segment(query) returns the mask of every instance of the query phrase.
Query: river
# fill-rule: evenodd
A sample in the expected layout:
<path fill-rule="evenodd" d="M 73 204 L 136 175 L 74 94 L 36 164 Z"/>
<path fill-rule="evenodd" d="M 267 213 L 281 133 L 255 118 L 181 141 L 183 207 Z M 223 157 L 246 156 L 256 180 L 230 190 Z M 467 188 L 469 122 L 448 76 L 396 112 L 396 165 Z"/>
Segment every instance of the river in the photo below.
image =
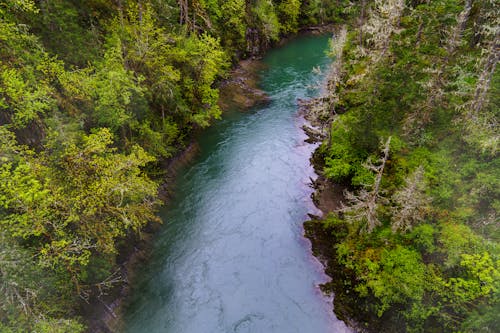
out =
<path fill-rule="evenodd" d="M 325 54 L 329 36 L 301 36 L 267 53 L 263 61 L 266 67 L 262 72 L 261 87 L 271 98 L 270 104 L 245 113 L 229 111 L 212 127 L 204 132 L 199 139 L 200 152 L 195 161 L 178 174 L 174 199 L 160 214 L 165 223 L 155 238 L 151 259 L 137 273 L 124 313 L 124 331 L 128 333 L 203 333 L 220 332 L 293 333 L 350 332 L 342 321 L 337 320 L 332 311 L 332 300 L 322 294 L 317 285 L 327 279 L 319 262 L 312 256 L 309 241 L 304 238 L 302 223 L 307 217 L 307 213 L 318 213 L 310 200 L 310 177 L 316 177 L 308 160 L 314 147 L 304 142 L 305 136 L 299 127 L 305 122 L 297 113 L 297 98 L 311 97 L 318 92 L 315 87 L 322 78 L 312 67 L 325 68 L 330 61 Z"/>

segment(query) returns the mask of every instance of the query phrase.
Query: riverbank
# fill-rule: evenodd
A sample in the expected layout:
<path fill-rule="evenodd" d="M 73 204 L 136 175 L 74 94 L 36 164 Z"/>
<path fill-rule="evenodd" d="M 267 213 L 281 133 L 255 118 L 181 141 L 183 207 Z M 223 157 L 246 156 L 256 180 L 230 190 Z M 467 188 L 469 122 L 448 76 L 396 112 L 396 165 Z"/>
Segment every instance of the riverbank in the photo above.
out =
<path fill-rule="evenodd" d="M 370 319 L 358 315 L 361 313 L 360 308 L 365 305 L 360 303 L 358 298 L 351 297 L 351 294 L 355 294 L 353 288 L 356 282 L 345 283 L 353 277 L 338 262 L 338 256 L 335 246 L 339 241 L 338 236 L 345 232 L 341 226 L 326 226 L 324 218 L 332 212 L 341 208 L 343 202 L 345 202 L 344 192 L 347 187 L 342 184 L 337 184 L 333 183 L 324 177 L 322 173 L 323 166 L 321 162 L 323 160 L 317 156 L 318 152 L 316 150 L 310 160 L 318 177 L 312 184 L 314 191 L 312 195 L 313 202 L 321 212 L 323 216 L 316 216 L 310 215 L 310 220 L 304 222 L 305 237 L 309 239 L 311 243 L 313 255 L 323 264 L 326 275 L 331 279 L 327 283 L 320 285 L 321 290 L 327 295 L 333 295 L 333 312 L 337 318 L 343 321 L 356 332 L 361 333 L 375 332 L 367 329 Z M 314 141 L 314 136 L 309 138 Z"/>
<path fill-rule="evenodd" d="M 351 328 L 360 333 L 370 332 L 367 329 L 369 321 L 362 317 L 356 315 L 362 312 L 358 311 L 362 305 L 357 303 L 358 299 L 349 296 L 356 293 L 352 288 L 356 282 L 346 283 L 352 277 L 338 262 L 338 257 L 335 245 L 339 242 L 338 236 L 345 232 L 341 226 L 325 225 L 326 217 L 333 212 L 341 208 L 345 200 L 344 191 L 348 189 L 346 185 L 332 182 L 323 175 L 324 160 L 319 146 L 313 153 L 309 161 L 318 177 L 311 183 L 314 190 L 311 196 L 315 205 L 321 212 L 321 216 L 310 215 L 310 220 L 304 222 L 305 237 L 310 241 L 313 254 L 324 266 L 325 273 L 331 280 L 319 286 L 326 295 L 333 295 L 333 312 L 337 318 L 343 321 Z M 319 106 L 323 103 L 324 95 L 312 99 L 298 100 L 299 111 L 309 123 L 301 127 L 308 137 L 306 141 L 311 144 L 323 143 L 327 138 L 327 132 L 334 118 L 334 114 L 324 114 L 323 108 Z M 322 84 L 326 87 L 327 81 Z"/>
<path fill-rule="evenodd" d="M 92 333 L 111 333 L 120 331 L 122 312 L 125 300 L 128 295 L 136 273 L 140 266 L 150 258 L 153 237 L 162 225 L 158 223 L 151 223 L 138 234 L 130 234 L 122 241 L 117 262 L 118 269 L 121 282 L 103 295 L 87 304 L 82 304 L 82 314 L 88 327 L 87 332 Z M 258 73 L 266 67 L 257 59 L 246 59 L 240 61 L 230 73 L 227 79 L 220 83 L 219 105 L 224 113 L 233 110 L 244 112 L 250 109 L 269 102 L 269 98 L 258 86 Z M 176 176 L 180 170 L 188 165 L 199 154 L 199 145 L 196 140 L 194 134 L 189 145 L 175 156 L 160 163 L 166 175 L 158 190 L 158 196 L 163 206 L 168 204 L 174 194 L 173 184 Z"/>
<path fill-rule="evenodd" d="M 148 260 L 150 255 L 153 237 L 162 225 L 159 223 L 150 223 L 138 234 L 131 233 L 121 242 L 119 250 L 119 255 L 117 259 L 117 264 L 120 278 L 122 282 L 97 299 L 94 298 L 90 303 L 82 305 L 82 310 L 83 316 L 86 320 L 88 333 L 108 333 L 119 332 L 124 302 L 130 291 L 130 284 L 134 279 L 135 274 L 142 263 Z M 199 145 L 193 140 L 186 148 L 174 157 L 162 162 L 163 167 L 166 171 L 166 176 L 164 182 L 160 185 L 158 196 L 164 206 L 168 204 L 173 194 L 173 189 L 171 185 L 175 177 L 179 170 L 189 164 L 199 152 Z"/>
<path fill-rule="evenodd" d="M 316 207 L 322 212 L 321 216 L 308 215 L 311 219 L 304 223 L 304 228 L 305 236 L 310 241 L 313 254 L 323 265 L 326 274 L 331 280 L 319 286 L 326 295 L 333 295 L 333 311 L 336 316 L 350 327 L 361 333 L 366 331 L 363 326 L 359 324 L 359 318 L 355 318 L 357 304 L 348 297 L 350 292 L 354 292 L 344 282 L 347 277 L 337 260 L 337 253 L 334 244 L 338 243 L 336 235 L 344 231 L 333 228 L 325 228 L 324 219 L 327 215 L 341 207 L 344 200 L 344 191 L 347 186 L 340 184 L 334 184 L 324 177 L 322 170 L 323 168 L 322 159 L 319 155 L 319 150 L 317 149 L 310 158 L 310 162 L 318 176 L 312 183 L 314 191 L 311 196 Z M 321 141 L 316 134 L 318 129 L 314 127 L 304 127 L 303 129 L 310 139 L 305 140 L 311 144 Z M 308 101 L 298 102 L 301 107 L 301 111 L 312 124 L 316 123 L 305 107 Z"/>
<path fill-rule="evenodd" d="M 381 317 L 377 317 L 375 312 L 367 310 L 377 301 L 372 298 L 359 296 L 355 288 L 358 284 L 356 274 L 344 265 L 340 264 L 336 244 L 340 243 L 348 232 L 345 224 L 332 223 L 328 217 L 343 207 L 346 202 L 345 191 L 351 188 L 346 184 L 335 183 L 325 177 L 323 173 L 325 160 L 324 151 L 319 146 L 313 153 L 310 159 L 310 163 L 318 176 L 312 183 L 314 191 L 311 196 L 315 205 L 321 212 L 321 216 L 309 215 L 310 220 L 304 222 L 305 237 L 310 240 L 313 254 L 323 264 L 325 273 L 331 280 L 319 286 L 326 295 L 333 295 L 333 312 L 337 318 L 343 321 L 356 332 L 361 333 L 394 332 L 398 331 L 398 323 L 393 321 L 396 316 L 391 317 L 387 312 Z M 328 96 L 320 96 L 315 98 L 298 101 L 299 111 L 309 123 L 302 128 L 309 138 L 305 141 L 311 144 L 330 144 L 330 129 L 338 113 L 325 108 L 323 103 L 328 102 Z M 328 93 L 329 77 L 328 73 L 323 90 Z M 336 70 L 335 66 L 331 67 L 330 71 Z"/>
<path fill-rule="evenodd" d="M 258 60 L 252 59 L 246 59 L 240 61 L 230 73 L 228 79 L 221 83 L 219 89 L 219 107 L 225 112 L 232 109 L 235 110 L 245 111 L 257 106 L 262 105 L 269 102 L 269 97 L 258 86 L 258 81 L 259 79 L 258 72 L 264 70 L 265 68 L 264 64 Z"/>
<path fill-rule="evenodd" d="M 266 66 L 260 61 L 260 57 L 251 57 L 253 58 L 240 60 L 238 63 L 230 72 L 227 79 L 222 82 L 219 87 L 219 106 L 224 112 L 231 109 L 243 111 L 249 110 L 255 107 L 264 105 L 270 101 L 269 97 L 259 88 L 259 77 L 258 73 L 266 69 Z M 304 27 L 296 34 L 284 37 L 273 47 L 280 47 L 284 45 L 294 38 L 299 36 L 316 35 L 320 35 L 328 33 L 333 33 L 336 25 L 328 24 L 320 26 Z"/>
<path fill-rule="evenodd" d="M 384 6 L 379 3 L 362 9 L 358 24 L 346 25 L 331 43 L 336 70 L 327 84 L 324 103 L 320 100 L 316 109 L 324 112 L 324 119 L 335 118 L 330 124 L 325 121 L 327 132 L 313 162 L 320 175 L 322 170 L 331 182 L 343 182 L 349 186 L 346 205 L 340 210 L 326 209 L 322 218 L 315 218 L 304 224 L 315 253 L 325 264 L 327 273 L 333 280 L 322 288 L 334 294 L 334 312 L 349 323 L 358 322 L 361 330 L 372 332 L 476 332 L 497 331 L 500 320 L 499 302 L 500 250 L 498 219 L 498 126 L 490 122 L 498 108 L 498 100 L 491 99 L 498 94 L 495 48 L 499 41 L 499 34 L 480 33 L 485 18 L 499 10 L 482 2 L 459 2 L 454 8 L 448 0 L 442 10 L 451 20 L 418 20 L 422 17 L 433 17 L 438 7 L 430 3 L 408 4 L 392 12 L 390 19 L 383 18 Z M 445 41 L 436 37 L 436 31 L 454 31 L 456 37 Z M 318 203 L 326 193 L 335 191 L 320 189 L 315 196 Z M 478 27 L 477 34 L 465 34 L 468 26 Z M 457 73 L 457 68 L 469 70 L 468 79 Z M 380 28 L 384 19 L 390 29 Z M 448 77 L 446 83 L 435 85 Z M 470 93 L 464 94 L 464 85 Z M 472 91 L 481 91 L 482 97 Z M 429 88 L 422 94 L 422 87 Z"/>

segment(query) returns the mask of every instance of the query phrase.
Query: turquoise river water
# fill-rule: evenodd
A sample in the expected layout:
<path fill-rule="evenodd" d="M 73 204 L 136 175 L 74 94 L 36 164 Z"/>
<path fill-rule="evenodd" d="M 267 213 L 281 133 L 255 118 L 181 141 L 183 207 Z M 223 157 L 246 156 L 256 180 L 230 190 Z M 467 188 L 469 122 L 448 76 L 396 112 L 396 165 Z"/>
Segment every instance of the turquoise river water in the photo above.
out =
<path fill-rule="evenodd" d="M 313 87 L 321 81 L 321 75 L 313 67 L 325 68 L 330 61 L 325 54 L 329 36 L 302 36 L 292 40 L 284 46 L 269 51 L 263 60 L 267 68 L 262 71 L 261 87 L 271 98 L 270 104 L 245 113 L 228 111 L 222 119 L 200 136 L 200 152 L 195 161 L 179 173 L 175 187 L 175 198 L 160 214 L 165 223 L 155 238 L 152 257 L 137 273 L 124 313 L 124 331 L 128 333 L 210 333 L 215 332 L 296 333 L 350 332 L 343 322 L 336 319 L 332 311 L 332 300 L 321 293 L 317 284 L 327 281 L 321 265 L 312 255 L 309 241 L 303 237 L 303 223 L 309 213 L 317 213 L 311 199 L 310 177 L 316 177 L 308 160 L 314 147 L 304 142 L 305 136 L 300 127 L 305 121 L 297 114 L 297 98 L 311 97 L 319 92 Z"/>

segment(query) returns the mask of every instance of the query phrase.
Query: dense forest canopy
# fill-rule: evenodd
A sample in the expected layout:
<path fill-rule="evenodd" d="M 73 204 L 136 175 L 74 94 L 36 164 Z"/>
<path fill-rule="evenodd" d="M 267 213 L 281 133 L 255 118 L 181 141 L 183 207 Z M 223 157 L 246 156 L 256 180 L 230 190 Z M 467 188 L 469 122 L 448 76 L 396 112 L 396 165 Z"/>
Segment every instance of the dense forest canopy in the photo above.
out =
<path fill-rule="evenodd" d="M 320 223 L 330 235 L 334 266 L 340 270 L 341 288 L 335 289 L 338 302 L 337 314 L 353 317 L 373 331 L 430 332 L 496 332 L 500 323 L 500 233 L 498 211 L 500 207 L 500 163 L 498 157 L 500 76 L 496 66 L 500 57 L 500 5 L 498 1 L 446 0 L 424 1 L 376 0 L 362 3 L 357 23 L 340 28 L 330 50 L 335 59 L 330 72 L 325 95 L 311 102 L 312 113 L 322 122 L 332 124 L 324 130 L 325 140 L 316 153 L 315 160 L 322 166 L 322 173 L 331 181 L 346 188 L 344 204 Z"/>
<path fill-rule="evenodd" d="M 218 104 L 218 82 L 225 77 L 232 63 L 243 57 L 258 55 L 284 35 L 297 32 L 300 26 L 321 24 L 339 20 L 350 13 L 337 6 L 347 1 L 253 0 L 193 0 L 0 0 L 0 332 L 78 332 L 86 329 L 78 316 L 80 304 L 98 296 L 123 279 L 114 267 L 120 243 L 130 232 L 139 232 L 149 222 L 158 220 L 156 215 L 158 183 L 163 173 L 159 162 L 182 150 L 193 130 L 207 126 L 222 114 Z"/>

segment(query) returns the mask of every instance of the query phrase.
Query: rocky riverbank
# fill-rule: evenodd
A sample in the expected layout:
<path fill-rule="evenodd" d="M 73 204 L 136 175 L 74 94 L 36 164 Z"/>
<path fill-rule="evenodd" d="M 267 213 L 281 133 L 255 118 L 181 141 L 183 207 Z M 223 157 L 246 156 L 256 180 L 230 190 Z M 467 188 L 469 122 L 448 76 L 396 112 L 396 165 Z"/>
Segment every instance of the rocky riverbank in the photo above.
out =
<path fill-rule="evenodd" d="M 258 87 L 259 71 L 264 70 L 265 66 L 258 60 L 249 59 L 240 61 L 238 65 L 230 72 L 229 78 L 221 83 L 220 88 L 220 92 L 219 105 L 224 112 L 230 109 L 236 109 L 242 111 L 248 110 L 259 105 L 269 102 L 269 97 Z"/>
<path fill-rule="evenodd" d="M 332 183 L 323 174 L 323 160 L 318 147 L 311 157 L 310 161 L 318 177 L 312 184 L 314 191 L 312 197 L 314 204 L 322 212 L 322 216 L 310 215 L 311 220 L 304 222 L 305 236 L 311 241 L 313 254 L 324 265 L 326 274 L 330 277 L 330 281 L 320 286 L 321 290 L 328 295 L 333 295 L 333 311 L 337 317 L 357 332 L 368 332 L 366 328 L 368 321 L 356 315 L 361 305 L 357 303 L 357 298 L 349 296 L 354 293 L 353 287 L 355 281 L 349 282 L 352 276 L 338 262 L 337 250 L 334 245 L 338 243 L 338 236 L 345 232 L 341 226 L 326 226 L 324 218 L 341 207 L 344 200 L 345 185 Z M 333 115 L 325 115 L 321 107 L 322 96 L 314 99 L 304 100 L 298 100 L 299 111 L 310 124 L 302 127 L 308 138 L 306 142 L 313 144 L 327 140 L 327 131 L 333 120 Z"/>
<path fill-rule="evenodd" d="M 343 265 L 339 264 L 336 246 L 347 232 L 345 225 L 333 224 L 327 221 L 326 217 L 340 208 L 345 199 L 344 192 L 349 187 L 344 184 L 333 183 L 323 175 L 324 159 L 321 155 L 321 149 L 317 148 L 310 160 L 318 177 L 312 184 L 314 191 L 311 197 L 317 208 L 322 212 L 322 216 L 310 215 L 311 220 L 304 222 L 305 236 L 311 241 L 313 254 L 325 266 L 325 273 L 332 279 L 328 282 L 319 286 L 326 295 L 333 295 L 333 311 L 338 319 L 342 320 L 357 333 L 394 332 L 398 331 L 398 323 L 393 321 L 398 316 L 392 316 L 387 313 L 379 319 L 374 312 L 365 310 L 376 300 L 368 298 L 360 298 L 355 290 L 356 283 L 356 274 Z M 318 119 L 318 115 L 323 117 L 325 115 L 317 112 L 321 98 L 309 100 L 298 100 L 299 110 L 309 122 L 309 125 L 304 125 L 303 130 L 308 136 L 307 143 L 317 143 L 328 139 L 325 129 L 330 128 L 333 115 L 323 122 Z"/>

